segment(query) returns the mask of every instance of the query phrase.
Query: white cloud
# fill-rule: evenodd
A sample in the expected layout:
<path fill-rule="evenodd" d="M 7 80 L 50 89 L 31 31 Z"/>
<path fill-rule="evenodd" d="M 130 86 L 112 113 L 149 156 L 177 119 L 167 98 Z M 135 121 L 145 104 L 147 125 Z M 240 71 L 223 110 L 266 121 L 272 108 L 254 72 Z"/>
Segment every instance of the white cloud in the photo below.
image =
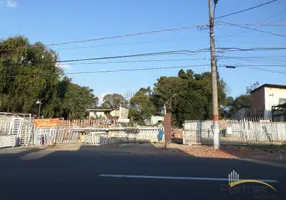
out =
<path fill-rule="evenodd" d="M 6 7 L 13 8 L 17 7 L 17 2 L 16 2 L 12 0 L 7 0 L 6 3 Z"/>
<path fill-rule="evenodd" d="M 57 63 L 56 65 L 58 68 L 65 69 L 70 69 L 71 67 L 71 65 L 67 64 L 61 64 Z"/>
<path fill-rule="evenodd" d="M 99 99 L 98 104 L 100 107 L 102 105 L 103 101 L 103 97 L 108 94 L 112 94 L 109 92 L 105 92 L 107 93 L 103 93 L 98 96 Z"/>

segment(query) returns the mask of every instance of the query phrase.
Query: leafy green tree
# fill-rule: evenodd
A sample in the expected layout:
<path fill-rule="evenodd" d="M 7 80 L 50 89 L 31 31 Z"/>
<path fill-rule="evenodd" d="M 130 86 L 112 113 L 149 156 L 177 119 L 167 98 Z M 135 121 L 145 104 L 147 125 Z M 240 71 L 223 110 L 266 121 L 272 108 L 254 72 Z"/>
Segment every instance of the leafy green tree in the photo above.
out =
<path fill-rule="evenodd" d="M 195 74 L 191 69 L 184 73 L 184 70 L 180 70 L 177 77 L 161 77 L 155 85 L 154 92 L 155 105 L 161 107 L 165 105 L 168 113 L 172 113 L 172 121 L 176 126 L 181 126 L 185 120 L 197 120 L 210 119 L 212 115 L 211 102 L 212 102 L 211 79 L 211 73 L 207 72 L 200 74 Z M 226 95 L 224 90 L 226 85 L 223 80 L 218 80 L 218 96 L 220 105 L 224 104 L 225 99 Z"/>
<path fill-rule="evenodd" d="M 251 107 L 251 98 L 250 94 L 244 94 L 242 95 L 241 95 L 236 98 L 235 99 L 232 104 L 229 112 L 229 117 L 230 117 L 239 109 L 245 107 Z"/>
<path fill-rule="evenodd" d="M 57 66 L 57 52 L 47 48 L 41 43 L 30 44 L 27 38 L 20 36 L 9 38 L 0 42 L 0 111 L 11 112 L 21 112 L 37 114 L 38 110 L 37 100 L 41 100 L 42 104 L 42 109 L 41 114 L 47 117 L 59 117 L 74 118 L 84 116 L 86 108 L 94 107 L 98 100 L 94 96 L 91 89 L 74 84 L 67 77 L 63 78 L 63 71 Z"/>
<path fill-rule="evenodd" d="M 152 101 L 151 102 L 152 92 L 150 88 L 150 87 L 146 88 L 142 88 L 131 98 L 130 103 L 129 118 L 131 118 L 131 121 L 134 122 L 134 121 L 140 124 L 144 124 L 144 121 L 149 118 L 156 113 L 156 109 Z"/>
<path fill-rule="evenodd" d="M 54 51 L 46 49 L 44 45 L 40 43 L 35 43 L 34 45 L 30 45 L 27 38 L 19 36 L 14 38 L 9 38 L 0 43 L 0 49 L 4 49 L 0 53 L 0 68 L 1 80 L 0 87 L 1 101 L 0 110 L 11 112 L 30 112 L 35 113 L 37 109 L 36 100 L 40 98 L 46 106 L 54 103 L 54 99 L 56 96 L 58 80 L 63 71 L 56 66 L 57 56 Z M 48 109 L 43 109 L 43 114 L 52 116 L 54 113 Z"/>
<path fill-rule="evenodd" d="M 90 108 L 94 108 L 97 106 L 98 98 L 94 96 L 91 89 L 86 87 L 82 87 L 76 84 L 72 83 L 70 79 L 66 77 L 59 83 L 60 89 L 61 108 L 62 110 L 62 115 L 64 118 L 71 119 L 77 119 L 84 118 L 86 113 L 86 109 Z"/>
<path fill-rule="evenodd" d="M 115 94 L 108 94 L 103 97 L 103 102 L 102 107 L 111 108 L 116 109 L 117 108 L 121 105 L 123 106 L 127 106 L 128 102 L 126 100 L 122 95 L 114 93 Z"/>
<path fill-rule="evenodd" d="M 245 107 L 251 107 L 251 96 L 250 92 L 259 87 L 259 83 L 257 82 L 254 83 L 250 85 L 251 86 L 246 87 L 246 93 L 239 96 L 234 99 L 232 99 L 233 101 L 231 102 L 230 100 L 228 103 L 229 109 L 227 113 L 228 118 L 229 117 L 233 117 L 231 116 L 239 109 Z"/>
<path fill-rule="evenodd" d="M 252 91 L 259 87 L 259 82 L 256 82 L 250 85 L 251 86 L 246 87 L 246 94 L 250 94 L 251 92 Z"/>

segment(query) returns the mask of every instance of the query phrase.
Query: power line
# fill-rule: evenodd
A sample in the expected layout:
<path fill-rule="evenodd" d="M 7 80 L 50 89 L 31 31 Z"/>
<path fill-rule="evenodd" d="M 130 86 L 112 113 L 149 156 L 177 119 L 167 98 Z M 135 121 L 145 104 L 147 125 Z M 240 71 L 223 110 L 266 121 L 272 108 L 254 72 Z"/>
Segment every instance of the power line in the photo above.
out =
<path fill-rule="evenodd" d="M 191 66 L 181 66 L 167 67 L 163 67 L 147 68 L 140 68 L 126 69 L 110 70 L 98 71 L 86 72 L 82 72 L 66 73 L 67 74 L 86 74 L 103 73 L 120 72 L 137 71 L 146 71 L 155 70 L 170 69 L 185 68 L 200 67 L 205 66 L 209 66 L 207 65 L 193 65 Z"/>
<path fill-rule="evenodd" d="M 286 50 L 286 48 L 284 47 L 260 47 L 246 48 L 242 48 L 232 47 L 230 48 L 217 48 L 217 51 L 220 53 L 228 51 L 232 52 L 233 51 L 267 51 L 282 50 Z"/>
<path fill-rule="evenodd" d="M 249 66 L 250 67 L 254 66 L 255 68 L 255 66 L 260 67 L 286 67 L 286 65 L 272 64 L 260 64 L 262 65 L 258 64 L 244 64 L 244 66 Z"/>
<path fill-rule="evenodd" d="M 269 64 L 274 65 L 285 65 L 286 63 L 286 57 L 257 57 L 248 57 L 244 58 L 238 57 L 223 57 L 218 60 L 232 59 L 249 63 L 250 64 L 254 64 L 252 63 L 263 65 Z M 276 58 L 280 58 L 282 60 L 280 60 Z"/>
<path fill-rule="evenodd" d="M 248 69 L 254 69 L 255 70 L 269 72 L 274 73 L 285 74 L 286 76 L 286 72 L 278 71 L 271 70 L 258 68 L 257 68 L 252 67 Z M 246 66 L 240 66 L 246 68 L 248 67 Z"/>
<path fill-rule="evenodd" d="M 272 15 L 266 17 L 261 20 L 255 22 L 255 23 L 259 23 L 264 22 L 268 20 L 269 20 L 269 19 L 281 14 L 282 12 L 283 14 L 286 10 L 283 10 L 279 12 Z M 217 38 L 224 38 L 233 36 L 239 34 L 237 33 L 246 32 L 246 30 L 242 31 L 239 31 L 244 29 L 242 28 L 240 28 L 238 29 L 232 33 L 228 35 L 221 36 L 217 36 Z M 275 20 L 274 22 L 270 22 L 269 24 L 276 22 Z"/>
<path fill-rule="evenodd" d="M 279 21 L 281 21 L 285 19 L 286 19 L 286 17 L 282 17 L 282 18 L 275 20 L 269 23 L 275 23 Z"/>
<path fill-rule="evenodd" d="M 221 24 L 219 23 L 215 25 L 220 26 L 235 26 L 233 25 L 242 26 L 265 26 L 276 27 L 274 26 L 278 27 L 282 27 L 286 26 L 286 24 L 269 24 L 271 23 L 263 24 L 256 23 L 248 24 L 227 24 L 221 21 L 223 23 Z"/>
<path fill-rule="evenodd" d="M 102 47 L 120 46 L 128 45 L 145 44 L 155 43 L 164 42 L 182 41 L 186 40 L 190 40 L 204 38 L 206 37 L 194 37 L 192 38 L 188 37 L 186 38 L 181 38 L 171 39 L 159 40 L 143 41 L 135 42 L 119 43 L 107 44 L 97 45 L 81 46 L 75 47 L 71 47 L 56 49 L 56 51 L 67 50 L 79 49 L 84 48 Z"/>
<path fill-rule="evenodd" d="M 260 56 L 216 56 L 219 58 L 223 58 L 221 59 L 228 58 L 233 58 L 233 59 L 237 58 L 250 59 L 257 58 L 262 59 L 277 58 L 286 58 L 286 56 L 282 55 L 275 55 L 270 57 Z"/>
<path fill-rule="evenodd" d="M 157 70 L 170 69 L 187 68 L 200 67 L 207 66 L 209 65 L 191 65 L 193 66 L 187 65 L 189 66 L 181 66 L 163 67 L 145 68 L 138 68 L 126 69 L 108 70 L 90 71 L 80 72 L 76 72 L 64 73 L 67 74 L 73 75 L 78 74 L 89 74 L 104 73 L 121 72 L 139 71 L 148 71 Z M 1 75 L 0 77 L 11 77 L 20 76 L 33 77 L 42 76 L 46 76 L 55 75 L 52 73 L 47 73 L 45 74 L 18 74 L 13 76 L 9 76 Z"/>
<path fill-rule="evenodd" d="M 286 72 L 280 71 L 275 71 L 266 69 L 256 68 L 254 65 L 254 67 L 252 66 L 243 64 L 239 62 L 227 59 L 226 60 L 230 63 L 235 63 L 239 65 L 240 66 L 236 66 L 236 67 L 241 68 L 247 68 L 256 70 L 260 71 L 264 71 L 273 73 L 286 74 Z"/>
<path fill-rule="evenodd" d="M 214 19 L 219 19 L 223 18 L 237 14 L 248 11 L 254 9 L 270 4 L 275 2 L 279 0 L 273 0 L 268 2 L 267 2 L 259 5 L 248 8 L 238 11 L 224 15 L 217 17 Z"/>
<path fill-rule="evenodd" d="M 115 56 L 97 57 L 86 58 L 80 59 L 76 59 L 64 60 L 56 61 L 56 63 L 67 63 L 84 61 L 99 60 L 119 59 L 126 58 L 138 57 L 153 56 L 171 55 L 174 54 L 189 54 L 201 52 L 208 51 L 208 49 L 202 49 L 198 50 L 177 50 L 169 51 L 155 52 L 138 54 L 134 54 L 122 55 Z"/>
<path fill-rule="evenodd" d="M 173 51 L 157 52 L 140 54 L 122 55 L 117 56 L 99 57 L 87 58 L 81 59 L 77 59 L 65 60 L 57 61 L 57 63 L 63 63 L 78 62 L 83 61 L 98 60 L 102 60 L 117 59 L 126 58 L 139 57 L 164 55 L 177 54 L 190 54 L 201 52 L 207 52 L 210 50 L 208 49 L 201 49 L 199 50 L 181 50 Z M 231 48 L 217 48 L 217 51 L 263 51 L 282 50 L 286 50 L 286 48 L 282 47 L 262 47 L 264 48 L 259 47 L 251 48 L 239 48 L 233 47 Z"/>
<path fill-rule="evenodd" d="M 231 23 L 220 21 L 223 23 L 230 25 L 239 27 L 250 30 L 254 31 L 268 34 L 276 36 L 285 37 L 286 37 L 286 35 L 283 35 L 267 31 L 260 30 L 256 29 L 243 26 L 237 24 L 233 24 Z"/>
<path fill-rule="evenodd" d="M 170 62 L 175 61 L 183 61 L 200 60 L 209 60 L 209 58 L 194 58 L 192 59 L 189 58 L 185 59 L 166 59 L 150 60 L 137 60 L 123 61 L 119 61 L 97 62 L 91 62 L 75 63 L 71 65 L 75 65 L 88 64 L 86 65 L 93 64 L 108 64 L 125 63 L 139 63 L 143 62 L 141 63 L 150 62 L 167 62 L 172 61 Z"/>
<path fill-rule="evenodd" d="M 167 32 L 183 30 L 194 28 L 200 29 L 202 27 L 207 25 L 196 25 L 192 26 L 189 26 L 173 28 L 158 30 L 151 31 L 145 32 L 133 33 L 129 34 L 119 35 L 107 37 L 96 38 L 83 40 L 72 41 L 59 43 L 49 44 L 45 46 L 54 46 L 63 45 L 79 43 L 89 42 L 96 41 L 112 39 L 114 39 L 126 37 L 130 37 L 142 35 L 154 34 L 158 33 Z"/>
<path fill-rule="evenodd" d="M 127 58 L 139 57 L 154 56 L 170 55 L 175 54 L 184 54 L 188 55 L 192 54 L 196 54 L 204 52 L 209 52 L 209 48 L 202 48 L 204 49 L 196 50 L 177 50 L 171 51 L 155 52 L 138 54 L 120 55 L 116 56 L 96 57 L 77 59 L 73 59 L 56 61 L 56 63 L 70 63 L 83 61 L 102 60 L 118 59 Z M 286 50 L 286 48 L 282 47 L 257 47 L 249 48 L 229 47 L 222 47 L 215 50 L 219 53 L 220 53 L 236 51 L 267 51 Z"/>
<path fill-rule="evenodd" d="M 139 54 L 123 55 L 115 56 L 99 57 L 87 58 L 81 59 L 77 59 L 65 60 L 57 61 L 57 63 L 64 63 L 77 62 L 82 61 L 99 60 L 106 60 L 113 59 L 128 58 L 137 57 L 154 56 L 163 55 L 180 54 L 188 54 L 192 53 L 208 51 L 208 49 L 203 49 L 199 50 L 185 50 L 169 51 L 159 52 L 147 53 Z"/>
<path fill-rule="evenodd" d="M 91 42 L 105 40 L 121 38 L 127 37 L 131 37 L 143 35 L 155 34 L 159 33 L 176 31 L 185 30 L 195 28 L 196 28 L 202 31 L 203 27 L 207 26 L 207 24 L 202 24 L 204 25 L 200 25 L 188 26 L 178 27 L 166 29 L 156 30 L 144 32 L 135 33 L 119 35 L 106 37 L 95 38 L 83 40 L 79 40 L 66 42 L 54 43 L 46 45 L 44 46 L 55 46 L 72 44 L 81 43 Z M 17 49 L 28 48 L 26 47 L 18 47 L 20 48 L 6 49 L 0 49 L 0 52 L 6 51 L 19 50 Z M 32 48 L 35 45 L 31 45 Z"/>

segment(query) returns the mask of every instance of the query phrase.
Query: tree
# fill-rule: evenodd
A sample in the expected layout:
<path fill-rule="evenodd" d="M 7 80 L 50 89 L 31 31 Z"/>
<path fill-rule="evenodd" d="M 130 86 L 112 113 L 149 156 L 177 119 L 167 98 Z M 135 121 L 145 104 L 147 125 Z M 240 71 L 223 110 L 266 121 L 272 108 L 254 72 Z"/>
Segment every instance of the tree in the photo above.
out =
<path fill-rule="evenodd" d="M 245 107 L 251 107 L 251 96 L 248 94 L 243 94 L 245 95 L 241 95 L 234 99 L 233 104 L 232 104 L 229 112 L 229 116 L 231 116 L 239 109 Z"/>
<path fill-rule="evenodd" d="M 22 112 L 36 114 L 38 113 L 38 106 L 36 103 L 37 100 L 41 100 L 42 104 L 41 114 L 47 117 L 59 117 L 63 116 L 67 118 L 83 117 L 85 113 L 85 109 L 94 106 L 97 102 L 90 88 L 80 86 L 72 83 L 71 80 L 66 77 L 63 78 L 63 71 L 57 66 L 57 53 L 54 51 L 45 47 L 44 44 L 38 42 L 34 44 L 30 44 L 27 38 L 20 36 L 9 38 L 0 42 L 0 65 L 0 111 L 11 112 Z"/>
<path fill-rule="evenodd" d="M 28 39 L 21 36 L 13 38 L 9 38 L 0 43 L 0 49 L 5 50 L 0 52 L 0 75 L 1 73 L 0 93 L 3 98 L 2 99 L 0 110 L 11 112 L 28 112 L 37 113 L 36 99 L 41 99 L 45 107 L 50 106 L 54 103 L 54 99 L 56 96 L 58 80 L 62 73 L 62 70 L 56 67 L 57 55 L 53 50 L 49 50 L 42 44 L 38 42 L 33 45 L 29 44 Z M 49 109 L 43 108 L 43 114 L 51 116 L 55 113 Z"/>
<path fill-rule="evenodd" d="M 98 98 L 94 96 L 91 89 L 86 87 L 82 87 L 78 85 L 71 82 L 71 80 L 66 77 L 60 82 L 60 95 L 62 112 L 62 116 L 67 119 L 79 119 L 85 117 L 86 111 L 86 109 L 90 108 L 94 108 L 96 107 L 98 102 Z"/>
<path fill-rule="evenodd" d="M 231 117 L 238 109 L 245 107 L 251 107 L 251 96 L 250 92 L 259 87 L 259 83 L 257 82 L 254 83 L 250 85 L 251 86 L 246 87 L 246 93 L 239 96 L 234 99 L 234 101 L 232 98 L 232 104 L 231 101 L 229 101 L 227 106 L 228 106 L 227 114 L 226 115 L 227 117 Z"/>
<path fill-rule="evenodd" d="M 144 124 L 144 121 L 149 118 L 156 113 L 156 109 L 152 101 L 151 100 L 152 95 L 151 97 L 152 92 L 150 88 L 151 87 L 146 88 L 142 88 L 131 98 L 130 103 L 129 117 L 134 123 L 134 121 L 140 124 Z"/>
<path fill-rule="evenodd" d="M 182 79 L 188 79 L 188 76 L 183 69 L 181 69 L 178 74 L 178 77 Z"/>
<path fill-rule="evenodd" d="M 256 82 L 250 85 L 251 86 L 246 87 L 246 94 L 250 94 L 251 92 L 252 91 L 259 87 L 259 82 Z"/>
<path fill-rule="evenodd" d="M 196 119 L 197 120 L 210 119 L 212 115 L 211 103 L 212 98 L 211 83 L 211 73 L 207 72 L 200 74 L 195 74 L 192 70 L 188 70 L 187 73 L 183 70 L 179 70 L 178 77 L 161 77 L 154 86 L 154 94 L 153 96 L 155 100 L 157 108 L 165 105 L 168 112 L 172 113 L 172 123 L 178 126 L 182 126 L 183 122 L 186 120 Z M 223 80 L 220 79 L 218 82 L 218 96 L 220 105 L 224 104 L 225 99 L 226 95 L 224 90 L 226 85 Z"/>
<path fill-rule="evenodd" d="M 119 107 L 120 105 L 125 106 L 127 106 L 128 102 L 126 100 L 122 95 L 114 93 L 115 94 L 108 94 L 103 97 L 103 102 L 102 107 L 112 108 L 115 109 Z"/>

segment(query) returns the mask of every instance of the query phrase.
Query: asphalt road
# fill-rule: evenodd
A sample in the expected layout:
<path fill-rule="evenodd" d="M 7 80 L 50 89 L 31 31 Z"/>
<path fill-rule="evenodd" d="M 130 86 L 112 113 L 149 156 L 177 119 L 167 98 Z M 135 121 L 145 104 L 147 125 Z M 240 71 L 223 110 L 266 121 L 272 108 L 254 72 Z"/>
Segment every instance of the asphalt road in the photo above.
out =
<path fill-rule="evenodd" d="M 27 150 L 12 154 L 0 153 L 0 200 L 7 200 L 13 199 L 57 200 L 74 199 L 78 200 L 85 199 L 130 199 L 134 200 L 141 199 L 162 199 L 166 200 L 189 199 L 275 199 L 286 199 L 286 170 L 282 168 L 274 167 L 243 161 L 228 159 L 214 159 L 196 158 L 188 156 L 154 155 L 142 155 L 113 151 L 97 151 L 83 148 L 77 151 L 58 151 L 36 150 Z M 228 181 L 210 180 L 207 178 L 228 178 L 228 174 L 234 170 L 239 174 L 241 179 L 262 179 L 277 180 L 279 183 L 269 183 L 278 191 L 276 192 L 269 188 L 261 185 L 248 183 L 240 186 L 236 186 L 230 190 L 228 186 Z M 122 177 L 110 177 L 102 176 L 103 174 L 108 175 L 139 175 L 143 177 L 126 178 Z M 206 178 L 208 180 L 193 180 L 183 179 L 179 177 Z M 28 155 L 37 155 L 33 159 L 23 160 Z"/>

